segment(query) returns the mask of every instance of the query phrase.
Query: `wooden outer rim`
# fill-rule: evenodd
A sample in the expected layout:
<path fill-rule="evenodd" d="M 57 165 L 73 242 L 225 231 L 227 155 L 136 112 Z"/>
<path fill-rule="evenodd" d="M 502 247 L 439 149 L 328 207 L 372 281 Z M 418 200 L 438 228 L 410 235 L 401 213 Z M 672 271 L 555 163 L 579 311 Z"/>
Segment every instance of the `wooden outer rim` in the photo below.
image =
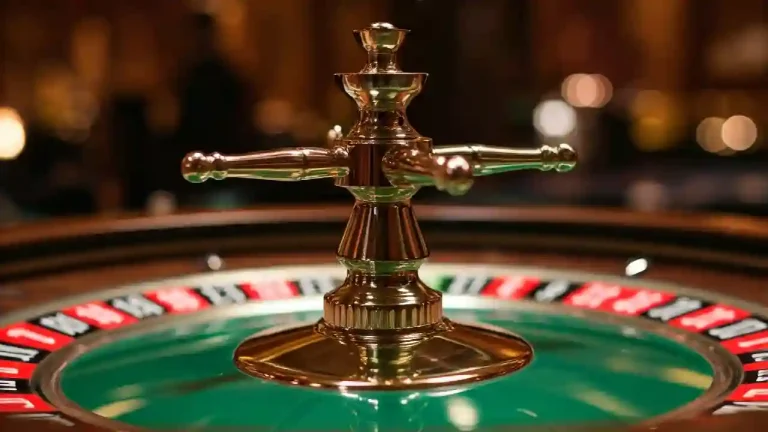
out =
<path fill-rule="evenodd" d="M 702 215 L 682 213 L 651 214 L 604 208 L 587 209 L 572 207 L 479 207 L 424 205 L 415 207 L 419 219 L 427 221 L 518 222 L 530 222 L 559 224 L 641 228 L 723 235 L 755 239 L 768 239 L 768 220 L 752 217 L 729 215 Z M 77 218 L 16 225 L 0 229 L 0 247 L 5 247 L 36 242 L 113 233 L 213 226 L 261 224 L 308 221 L 327 222 L 344 220 L 349 216 L 350 206 L 295 206 L 262 208 L 228 211 L 203 211 L 151 217 L 136 215 L 109 216 L 93 218 Z"/>

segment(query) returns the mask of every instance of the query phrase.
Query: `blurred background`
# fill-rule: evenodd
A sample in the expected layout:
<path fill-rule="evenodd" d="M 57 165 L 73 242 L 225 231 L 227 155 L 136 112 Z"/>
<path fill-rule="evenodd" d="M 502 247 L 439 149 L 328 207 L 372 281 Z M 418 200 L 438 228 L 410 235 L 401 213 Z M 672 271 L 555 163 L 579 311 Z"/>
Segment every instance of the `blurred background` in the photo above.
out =
<path fill-rule="evenodd" d="M 357 116 L 355 105 L 335 86 L 332 73 L 359 71 L 366 58 L 350 32 L 378 20 L 411 29 L 400 59 L 405 70 L 430 72 L 425 90 L 412 104 L 408 114 L 415 127 L 438 144 L 479 143 L 520 146 L 567 142 L 579 149 L 581 165 L 571 174 L 519 173 L 479 180 L 472 194 L 456 199 L 425 189 L 417 200 L 461 204 L 558 204 L 625 207 L 640 211 L 679 210 L 768 215 L 768 3 L 763 0 L 133 0 L 0 0 L 0 224 L 39 218 L 129 212 L 160 214 L 191 208 L 225 208 L 282 203 L 350 202 L 346 192 L 325 181 L 279 184 L 240 180 L 188 185 L 180 178 L 179 161 L 188 150 L 243 152 L 286 146 L 325 146 L 331 129 L 347 130 Z"/>

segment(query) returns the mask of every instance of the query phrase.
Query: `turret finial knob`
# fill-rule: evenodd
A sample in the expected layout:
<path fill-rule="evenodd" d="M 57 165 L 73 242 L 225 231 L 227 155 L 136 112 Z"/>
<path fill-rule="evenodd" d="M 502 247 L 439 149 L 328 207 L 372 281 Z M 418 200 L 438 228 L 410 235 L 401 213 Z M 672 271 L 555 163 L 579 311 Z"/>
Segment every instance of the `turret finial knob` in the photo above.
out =
<path fill-rule="evenodd" d="M 354 32 L 358 41 L 368 53 L 369 58 L 368 63 L 361 72 L 365 73 L 398 72 L 400 71 L 395 58 L 395 54 L 398 50 L 404 41 L 406 36 L 409 31 L 405 29 L 400 29 L 389 23 L 381 22 L 377 22 L 372 24 L 366 28 Z"/>
<path fill-rule="evenodd" d="M 218 180 L 223 180 L 226 176 L 226 171 L 218 168 L 223 160 L 223 156 L 218 153 L 214 153 L 207 155 L 200 152 L 193 152 L 186 155 L 182 161 L 181 169 L 183 177 L 188 181 L 192 183 L 201 183 L 211 178 Z"/>

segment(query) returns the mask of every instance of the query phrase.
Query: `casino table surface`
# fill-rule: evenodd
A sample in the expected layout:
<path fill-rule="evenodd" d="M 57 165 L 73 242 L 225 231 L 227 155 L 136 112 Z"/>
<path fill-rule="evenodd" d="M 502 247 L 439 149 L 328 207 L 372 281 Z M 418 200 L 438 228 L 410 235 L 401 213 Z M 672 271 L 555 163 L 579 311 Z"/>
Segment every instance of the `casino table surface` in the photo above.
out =
<path fill-rule="evenodd" d="M 537 356 L 531 365 L 464 394 L 461 408 L 445 406 L 457 396 L 411 397 L 420 401 L 408 422 L 380 430 L 548 430 L 763 431 L 768 425 L 768 382 L 763 385 L 763 369 L 768 377 L 768 289 L 768 221 L 738 216 L 695 214 L 652 215 L 612 210 L 543 207 L 535 208 L 421 206 L 415 208 L 432 254 L 423 271 L 425 280 L 445 294 L 447 315 L 510 327 L 531 341 Z M 302 207 L 298 206 L 218 212 L 197 212 L 156 217 L 106 217 L 14 226 L 0 230 L 0 430 L 377 430 L 377 423 L 402 413 L 388 404 L 386 392 L 371 394 L 380 410 L 394 409 L 390 414 L 373 413 L 339 399 L 333 390 L 312 390 L 319 412 L 292 406 L 312 391 L 279 384 L 259 387 L 258 379 L 234 374 L 236 383 L 220 382 L 161 397 L 164 381 L 230 376 L 231 346 L 224 344 L 196 357 L 151 355 L 164 346 L 204 345 L 231 336 L 235 345 L 249 335 L 249 327 L 268 328 L 280 322 L 253 318 L 317 312 L 327 288 L 314 281 L 309 295 L 300 280 L 327 275 L 330 282 L 339 278 L 334 253 L 350 211 L 348 206 Z M 169 286 L 203 300 L 205 310 L 177 314 L 176 305 L 164 303 L 158 293 Z M 264 274 L 285 275 L 288 298 L 267 298 L 257 286 Z M 107 309 L 115 321 L 89 320 L 75 312 L 83 307 Z M 124 305 L 136 294 L 159 312 L 147 317 Z M 590 397 L 597 390 L 583 386 L 568 390 L 590 373 L 603 397 Z M 650 377 L 631 365 L 661 373 L 667 364 L 677 378 Z M 615 354 L 628 369 L 611 369 L 601 360 Z M 676 316 L 662 314 L 676 306 L 699 302 Z M 295 420 L 271 420 L 276 411 L 295 412 Z M 516 409 L 537 418 L 524 421 L 503 411 Z M 111 390 L 131 387 L 139 396 L 115 396 Z M 467 424 L 456 423 L 453 410 L 476 420 Z M 129 401 L 143 400 L 141 407 L 124 408 Z M 645 298 L 645 304 L 621 302 L 630 298 Z M 617 401 L 636 410 L 631 416 Z M 522 403 L 531 403 L 540 408 L 525 410 Z M 192 422 L 208 415 L 209 424 Z M 252 278 L 247 284 L 231 281 Z"/>

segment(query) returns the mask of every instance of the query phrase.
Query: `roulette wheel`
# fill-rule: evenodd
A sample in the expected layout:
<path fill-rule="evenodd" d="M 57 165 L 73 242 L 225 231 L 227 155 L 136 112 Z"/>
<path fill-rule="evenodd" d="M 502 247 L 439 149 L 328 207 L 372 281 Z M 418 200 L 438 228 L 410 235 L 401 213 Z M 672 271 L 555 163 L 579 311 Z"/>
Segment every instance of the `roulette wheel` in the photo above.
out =
<path fill-rule="evenodd" d="M 420 90 L 426 75 L 401 72 L 394 58 L 406 32 L 382 22 L 355 33 L 369 54 L 364 70 L 336 77 L 361 110 L 360 121 L 330 148 L 287 149 L 236 156 L 189 154 L 182 162 L 183 175 L 193 182 L 230 177 L 276 180 L 331 178 L 356 198 L 351 213 L 348 207 L 302 207 L 59 222 L 0 232 L 0 429 L 65 431 L 204 430 L 547 430 L 758 431 L 768 423 L 768 293 L 763 289 L 768 263 L 768 227 L 764 221 L 740 217 L 671 215 L 652 218 L 632 213 L 564 208 L 420 207 L 418 222 L 409 200 L 420 187 L 433 186 L 453 194 L 466 193 L 474 177 L 521 169 L 569 171 L 575 164 L 575 153 L 566 145 L 519 151 L 480 145 L 435 147 L 408 124 L 404 107 Z"/>

